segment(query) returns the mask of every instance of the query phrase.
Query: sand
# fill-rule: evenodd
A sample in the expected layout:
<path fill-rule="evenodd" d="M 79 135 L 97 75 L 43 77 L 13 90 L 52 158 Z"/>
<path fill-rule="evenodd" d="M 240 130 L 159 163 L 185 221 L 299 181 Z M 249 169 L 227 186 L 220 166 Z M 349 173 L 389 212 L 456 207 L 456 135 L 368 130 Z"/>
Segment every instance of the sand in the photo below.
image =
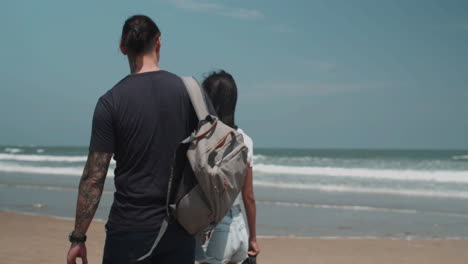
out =
<path fill-rule="evenodd" d="M 426 264 L 439 263 L 450 264 L 461 263 L 468 264 L 468 239 L 373 239 L 369 238 L 349 239 L 270 237 L 262 237 L 258 239 L 261 247 L 261 253 L 258 259 L 258 263 L 272 264 L 297 263 L 331 264 L 340 263 L 378 264 L 395 263 L 401 264 L 408 263 L 422 263 Z M 60 219 L 44 216 L 30 215 L 6 212 L 0 212 L 0 263 L 4 264 L 35 263 L 66 263 L 65 257 L 69 247 L 68 236 L 69 231 L 73 229 L 73 221 L 66 219 Z M 94 221 L 88 232 L 88 239 L 87 246 L 89 263 L 101 263 L 103 246 L 105 235 L 103 222 Z"/>

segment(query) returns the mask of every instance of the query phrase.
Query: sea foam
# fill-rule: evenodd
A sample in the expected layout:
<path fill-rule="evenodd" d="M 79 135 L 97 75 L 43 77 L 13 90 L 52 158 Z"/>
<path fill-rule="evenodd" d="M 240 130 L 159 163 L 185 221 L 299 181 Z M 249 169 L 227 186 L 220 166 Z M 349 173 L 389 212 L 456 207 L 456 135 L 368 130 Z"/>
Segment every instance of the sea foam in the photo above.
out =
<path fill-rule="evenodd" d="M 0 153 L 0 160 L 4 160 L 25 161 L 30 161 L 39 162 L 43 161 L 52 162 L 85 162 L 87 158 L 86 156 L 63 156 L 41 155 L 37 155 L 15 154 L 10 154 Z"/>
<path fill-rule="evenodd" d="M 407 196 L 428 197 L 449 198 L 464 199 L 468 199 L 468 192 L 450 191 L 435 191 L 419 189 L 406 189 L 384 188 L 372 188 L 337 185 L 307 184 L 283 183 L 275 183 L 264 181 L 260 181 L 254 180 L 254 185 L 258 186 L 276 188 L 286 189 L 309 190 L 328 192 L 362 193 L 369 194 L 383 194 L 390 195 Z"/>
<path fill-rule="evenodd" d="M 0 163 L 0 171 L 7 172 L 19 173 L 42 174 L 56 175 L 77 176 L 81 176 L 83 172 L 84 167 L 55 167 L 39 166 L 41 167 L 35 166 L 25 166 L 12 164 L 8 164 Z M 109 168 L 107 176 L 113 176 L 113 168 Z"/>
<path fill-rule="evenodd" d="M 421 181 L 444 182 L 463 183 L 468 183 L 468 171 L 442 170 L 407 170 L 385 169 L 355 168 L 327 167 L 301 167 L 274 165 L 258 164 L 254 166 L 254 171 L 270 174 L 286 174 L 301 175 L 320 176 L 345 177 L 378 179 Z"/>
<path fill-rule="evenodd" d="M 22 149 L 18 148 L 5 148 L 4 150 L 5 152 L 14 153 L 18 153 L 23 151 Z"/>
<path fill-rule="evenodd" d="M 458 156 L 453 156 L 452 159 L 455 160 L 464 160 L 468 161 L 468 155 L 460 155 Z"/>

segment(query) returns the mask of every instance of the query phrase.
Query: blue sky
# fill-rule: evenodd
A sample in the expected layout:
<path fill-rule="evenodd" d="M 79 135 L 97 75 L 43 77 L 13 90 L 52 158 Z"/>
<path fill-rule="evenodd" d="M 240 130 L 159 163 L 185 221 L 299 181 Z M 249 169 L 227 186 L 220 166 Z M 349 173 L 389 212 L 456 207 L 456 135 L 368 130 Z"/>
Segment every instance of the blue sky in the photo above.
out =
<path fill-rule="evenodd" d="M 161 68 L 182 75 L 192 75 L 201 79 L 206 72 L 222 68 L 232 73 L 238 84 L 240 96 L 238 104 L 237 122 L 254 140 L 256 147 L 409 148 L 447 148 L 468 149 L 468 1 L 433 1 L 429 0 L 393 1 L 274 1 L 270 0 L 252 1 L 172 0 L 150 1 L 18 1 L 3 2 L 0 14 L 2 52 L 0 62 L 0 144 L 41 145 L 88 145 L 92 114 L 97 98 L 130 72 L 125 57 L 119 53 L 118 45 L 122 24 L 127 17 L 140 12 L 154 18 L 162 32 Z"/>

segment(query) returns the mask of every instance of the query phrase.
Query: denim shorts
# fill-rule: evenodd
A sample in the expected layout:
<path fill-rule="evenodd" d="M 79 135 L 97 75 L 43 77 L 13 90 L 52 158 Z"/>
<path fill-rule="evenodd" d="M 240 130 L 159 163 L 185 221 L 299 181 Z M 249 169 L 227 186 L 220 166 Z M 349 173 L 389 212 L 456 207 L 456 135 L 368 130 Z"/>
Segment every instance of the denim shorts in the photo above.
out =
<path fill-rule="evenodd" d="M 231 262 L 241 262 L 247 258 L 248 244 L 248 236 L 243 216 L 240 210 L 240 206 L 233 206 L 228 213 L 217 226 L 213 230 L 210 237 L 202 245 L 202 239 L 198 236 L 196 237 L 195 258 L 197 262 L 204 262 L 212 264 L 221 264 Z"/>

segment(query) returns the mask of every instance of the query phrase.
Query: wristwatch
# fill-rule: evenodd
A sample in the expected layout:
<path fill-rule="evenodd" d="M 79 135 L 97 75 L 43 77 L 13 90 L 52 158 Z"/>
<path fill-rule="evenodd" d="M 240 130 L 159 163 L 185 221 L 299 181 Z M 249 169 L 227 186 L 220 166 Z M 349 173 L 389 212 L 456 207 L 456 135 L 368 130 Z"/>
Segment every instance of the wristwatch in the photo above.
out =
<path fill-rule="evenodd" d="M 69 241 L 73 243 L 82 243 L 86 242 L 87 237 L 85 236 L 87 235 L 81 236 L 76 236 L 74 232 L 75 231 L 71 231 L 69 235 Z"/>

